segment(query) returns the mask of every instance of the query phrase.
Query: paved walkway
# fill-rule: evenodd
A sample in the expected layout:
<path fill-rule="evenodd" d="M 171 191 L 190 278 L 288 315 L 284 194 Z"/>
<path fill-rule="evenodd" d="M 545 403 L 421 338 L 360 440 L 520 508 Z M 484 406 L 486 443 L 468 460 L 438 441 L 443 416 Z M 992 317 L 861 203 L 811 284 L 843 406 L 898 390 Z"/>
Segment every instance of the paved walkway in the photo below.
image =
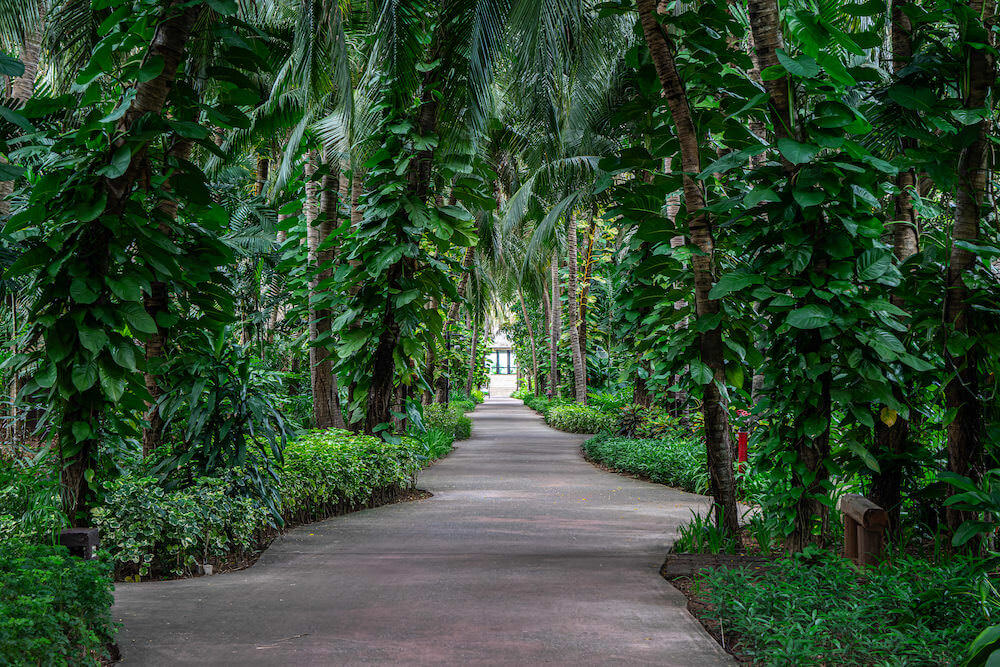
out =
<path fill-rule="evenodd" d="M 704 498 L 600 471 L 582 459 L 578 445 L 585 438 L 549 430 L 538 416 L 512 399 L 492 399 L 475 411 L 473 438 L 460 444 L 450 456 L 422 473 L 419 486 L 434 493 L 433 498 L 363 511 L 295 529 L 271 547 L 256 566 L 242 572 L 182 581 L 118 585 L 114 615 L 124 623 L 118 639 L 126 664 L 273 665 L 415 664 L 456 665 L 612 664 L 713 665 L 732 662 L 685 609 L 685 598 L 657 574 L 678 524 L 690 517 L 690 508 L 705 508 Z"/>

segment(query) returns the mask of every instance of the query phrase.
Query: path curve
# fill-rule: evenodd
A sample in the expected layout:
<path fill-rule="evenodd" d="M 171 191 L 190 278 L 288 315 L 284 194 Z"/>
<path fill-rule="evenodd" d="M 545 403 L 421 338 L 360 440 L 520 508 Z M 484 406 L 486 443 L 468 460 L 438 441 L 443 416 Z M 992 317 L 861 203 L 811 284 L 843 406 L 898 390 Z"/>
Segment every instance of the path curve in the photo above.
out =
<path fill-rule="evenodd" d="M 733 662 L 685 609 L 685 598 L 657 574 L 667 548 L 692 509 L 706 509 L 706 498 L 600 471 L 583 460 L 578 447 L 584 437 L 554 431 L 518 400 L 494 398 L 475 410 L 473 435 L 444 460 L 421 473 L 419 485 L 435 497 L 362 511 L 292 530 L 268 549 L 255 567 L 241 572 L 189 580 L 117 585 L 114 617 L 124 623 L 118 639 L 126 664 L 275 665 L 414 664 L 459 665 L 607 664 L 714 665 Z"/>

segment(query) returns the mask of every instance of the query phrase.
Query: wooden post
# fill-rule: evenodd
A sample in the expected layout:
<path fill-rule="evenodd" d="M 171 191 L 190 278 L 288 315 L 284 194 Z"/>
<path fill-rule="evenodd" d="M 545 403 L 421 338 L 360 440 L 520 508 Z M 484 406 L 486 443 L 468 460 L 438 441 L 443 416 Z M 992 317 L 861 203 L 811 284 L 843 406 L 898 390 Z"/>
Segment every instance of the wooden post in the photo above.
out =
<path fill-rule="evenodd" d="M 847 557 L 861 565 L 869 565 L 877 563 L 881 557 L 884 533 L 889 524 L 888 514 L 885 510 L 859 494 L 846 494 L 841 499 L 841 510 L 844 516 L 845 538 L 845 553 Z"/>

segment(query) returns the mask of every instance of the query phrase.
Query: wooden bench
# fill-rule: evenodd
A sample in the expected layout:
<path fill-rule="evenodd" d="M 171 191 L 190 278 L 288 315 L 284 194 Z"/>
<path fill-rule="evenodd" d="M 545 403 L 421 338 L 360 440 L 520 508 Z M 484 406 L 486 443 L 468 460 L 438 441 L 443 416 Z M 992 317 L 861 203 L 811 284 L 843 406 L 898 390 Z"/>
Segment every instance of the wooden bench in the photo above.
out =
<path fill-rule="evenodd" d="M 841 497 L 841 508 L 844 518 L 845 544 L 845 553 L 848 558 L 861 565 L 870 565 L 881 561 L 885 529 L 889 526 L 888 512 L 860 494 L 847 494 Z"/>

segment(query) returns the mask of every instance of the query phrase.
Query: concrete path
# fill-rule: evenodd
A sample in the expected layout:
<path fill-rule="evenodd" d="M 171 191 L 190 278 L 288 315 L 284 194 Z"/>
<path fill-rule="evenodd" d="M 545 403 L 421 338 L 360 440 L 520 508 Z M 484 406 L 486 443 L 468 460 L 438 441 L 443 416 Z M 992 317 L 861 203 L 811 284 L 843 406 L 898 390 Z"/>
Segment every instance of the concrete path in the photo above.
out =
<path fill-rule="evenodd" d="M 253 568 L 237 573 L 182 581 L 118 585 L 114 617 L 124 623 L 118 639 L 126 665 L 273 665 L 418 664 L 434 665 L 639 664 L 704 666 L 732 662 L 685 608 L 685 598 L 657 574 L 666 550 L 692 508 L 706 508 L 705 498 L 599 471 L 581 458 L 578 446 L 584 438 L 551 430 L 532 412 L 513 399 L 492 399 L 475 411 L 473 438 L 460 444 L 448 458 L 421 473 L 419 486 L 434 493 L 433 498 L 368 510 L 295 529 L 273 545 Z"/>

